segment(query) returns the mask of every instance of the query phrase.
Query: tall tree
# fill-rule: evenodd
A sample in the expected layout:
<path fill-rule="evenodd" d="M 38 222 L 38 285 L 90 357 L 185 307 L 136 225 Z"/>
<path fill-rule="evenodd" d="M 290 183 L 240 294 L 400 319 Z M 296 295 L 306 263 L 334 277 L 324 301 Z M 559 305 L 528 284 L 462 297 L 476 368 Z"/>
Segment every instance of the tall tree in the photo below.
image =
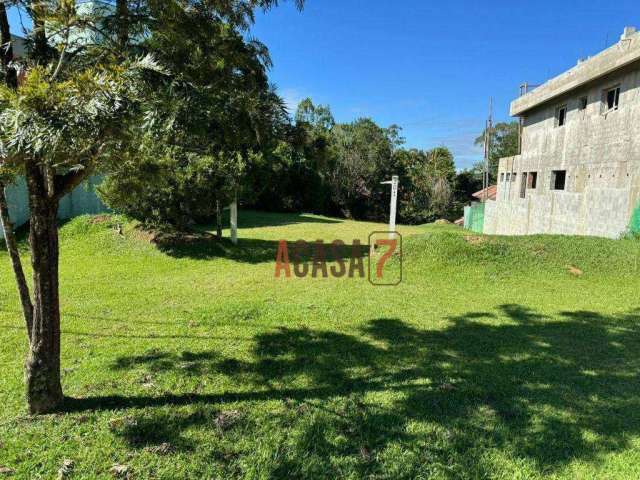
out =
<path fill-rule="evenodd" d="M 495 181 L 498 169 L 499 160 L 506 157 L 510 157 L 518 154 L 519 136 L 519 125 L 517 121 L 509 122 L 496 123 L 491 132 L 490 159 L 489 165 L 491 181 Z M 485 131 L 475 140 L 475 145 L 480 146 L 484 145 L 485 139 Z M 479 163 L 473 167 L 478 171 L 483 171 L 484 168 L 483 163 Z"/>
<path fill-rule="evenodd" d="M 130 154 L 134 161 L 118 162 L 109 171 L 109 176 L 100 188 L 101 196 L 107 205 L 155 228 L 185 230 L 196 220 L 207 219 L 215 213 L 217 204 L 230 201 L 242 184 L 241 180 L 251 163 L 271 148 L 287 121 L 284 104 L 269 84 L 267 71 L 270 61 L 266 47 L 255 40 L 248 41 L 239 28 L 233 28 L 207 8 L 182 9 L 179 4 L 165 4 L 163 9 L 156 12 L 149 36 L 137 47 L 150 54 L 174 73 L 164 98 L 155 104 L 161 121 L 151 126 L 141 138 L 138 149 Z"/>
<path fill-rule="evenodd" d="M 129 13 L 128 21 L 124 22 L 125 9 L 119 8 L 114 14 L 102 9 L 93 13 L 93 18 L 77 13 L 74 0 L 14 0 L 15 4 L 30 16 L 33 28 L 29 35 L 30 44 L 27 79 L 17 90 L 5 85 L 0 88 L 0 175 L 19 173 L 26 176 L 30 211 L 29 238 L 33 275 L 32 314 L 31 320 L 25 379 L 29 413 L 36 414 L 53 411 L 63 400 L 60 372 L 60 312 L 58 267 L 59 257 L 57 211 L 60 200 L 106 162 L 121 158 L 136 124 L 154 121 L 154 108 L 143 109 L 150 96 L 146 88 L 150 77 L 164 73 L 151 59 L 129 60 L 117 40 L 124 41 L 123 28 L 133 31 L 142 24 L 153 26 L 160 8 L 203 9 L 236 25 L 247 25 L 252 21 L 254 8 L 270 8 L 278 3 L 274 0 L 154 0 L 134 2 L 147 8 L 146 15 Z M 103 30 L 108 16 L 115 14 L 119 20 L 120 35 Z M 94 42 L 71 33 L 99 32 Z M 25 318 L 29 317 L 29 305 L 23 302 Z M 14 269 L 18 285 L 22 283 L 18 269 Z M 6 25 L 6 10 L 0 26 Z"/>
<path fill-rule="evenodd" d="M 0 2 L 0 45 L 2 60 L 2 72 L 4 76 L 6 84 L 11 88 L 17 88 L 17 70 L 12 64 L 14 59 L 12 39 L 5 2 Z"/>
<path fill-rule="evenodd" d="M 399 214 L 402 221 L 413 223 L 425 223 L 444 217 L 448 217 L 452 206 L 452 199 L 455 177 L 455 166 L 452 153 L 446 147 L 438 147 L 428 151 L 413 149 L 409 150 L 399 149 L 394 156 L 394 161 L 397 165 L 396 170 L 402 177 L 399 199 Z"/>
<path fill-rule="evenodd" d="M 346 217 L 375 219 L 380 217 L 386 209 L 383 199 L 384 194 L 379 184 L 383 177 L 392 174 L 392 157 L 395 150 L 402 142 L 397 125 L 382 129 L 371 119 L 363 118 L 348 124 L 337 124 L 332 131 L 332 161 L 329 178 L 332 190 L 333 199 Z"/>

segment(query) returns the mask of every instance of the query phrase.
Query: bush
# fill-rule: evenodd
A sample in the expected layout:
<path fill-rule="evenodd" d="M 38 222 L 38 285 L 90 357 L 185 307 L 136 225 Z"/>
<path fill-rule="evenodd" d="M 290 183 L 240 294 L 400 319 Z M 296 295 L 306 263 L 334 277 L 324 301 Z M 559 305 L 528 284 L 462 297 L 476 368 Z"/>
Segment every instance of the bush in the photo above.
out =
<path fill-rule="evenodd" d="M 146 226 L 155 228 L 184 230 L 194 223 L 210 218 L 215 214 L 216 201 L 229 202 L 235 188 L 228 178 L 239 177 L 245 164 L 239 154 L 228 154 L 221 152 L 216 155 L 199 155 L 183 152 L 175 148 L 166 151 L 150 148 L 143 151 L 143 158 L 131 163 L 130 168 L 120 168 L 108 175 L 104 183 L 97 189 L 101 199 L 112 209 L 138 220 Z"/>

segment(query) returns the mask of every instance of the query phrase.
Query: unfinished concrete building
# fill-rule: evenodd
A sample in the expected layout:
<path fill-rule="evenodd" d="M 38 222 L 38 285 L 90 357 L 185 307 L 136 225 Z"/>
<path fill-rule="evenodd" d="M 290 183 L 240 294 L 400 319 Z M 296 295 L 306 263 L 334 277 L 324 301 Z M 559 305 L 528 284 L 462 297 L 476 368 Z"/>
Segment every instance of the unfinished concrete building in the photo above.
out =
<path fill-rule="evenodd" d="M 640 228 L 640 36 L 634 28 L 627 27 L 618 43 L 595 56 L 578 62 L 575 67 L 516 99 L 511 105 L 511 115 L 519 117 L 521 124 L 521 154 L 500 160 L 498 175 L 498 191 L 496 201 L 486 203 L 483 231 L 489 234 L 521 235 L 545 233 L 576 235 L 587 235 L 617 238 L 629 231 Z"/>

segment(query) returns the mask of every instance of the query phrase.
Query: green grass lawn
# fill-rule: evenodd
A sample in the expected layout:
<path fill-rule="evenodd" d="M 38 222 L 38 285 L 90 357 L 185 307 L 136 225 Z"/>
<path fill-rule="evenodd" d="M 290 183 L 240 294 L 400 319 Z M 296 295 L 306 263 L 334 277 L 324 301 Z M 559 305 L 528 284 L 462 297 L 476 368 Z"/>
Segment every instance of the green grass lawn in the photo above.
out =
<path fill-rule="evenodd" d="M 56 478 L 65 458 L 75 462 L 66 478 L 113 478 L 113 465 L 126 465 L 130 478 L 176 479 L 417 478 L 640 478 L 640 241 L 558 237 L 496 238 L 475 236 L 451 226 L 400 227 L 404 237 L 403 283 L 396 287 L 372 287 L 366 279 L 273 278 L 278 239 L 366 241 L 370 231 L 386 229 L 381 225 L 310 216 L 241 212 L 239 247 L 204 240 L 183 246 L 157 248 L 128 223 L 121 237 L 109 223 L 78 217 L 61 229 L 62 364 L 64 392 L 70 397 L 59 414 L 33 418 L 25 415 L 22 370 L 27 344 L 7 255 L 0 253 L 0 467 L 13 469 L 12 478 Z"/>

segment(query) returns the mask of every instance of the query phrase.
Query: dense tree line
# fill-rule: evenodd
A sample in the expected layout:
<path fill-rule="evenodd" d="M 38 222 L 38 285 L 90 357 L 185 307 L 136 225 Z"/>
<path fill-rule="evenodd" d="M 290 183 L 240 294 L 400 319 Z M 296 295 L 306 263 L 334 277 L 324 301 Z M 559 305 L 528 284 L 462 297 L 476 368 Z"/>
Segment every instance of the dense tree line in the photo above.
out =
<path fill-rule="evenodd" d="M 399 221 L 407 223 L 424 223 L 443 217 L 454 217 L 459 209 L 455 201 L 456 185 L 456 174 L 453 156 L 447 148 L 440 147 L 427 151 L 403 148 L 404 141 L 399 126 L 380 127 L 370 118 L 359 118 L 350 123 L 336 123 L 328 106 L 314 104 L 310 98 L 300 103 L 294 116 L 294 122 L 288 126 L 288 137 L 280 141 L 275 149 L 268 152 L 266 161 L 253 165 L 248 189 L 254 193 L 252 204 L 260 208 L 295 211 L 307 211 L 358 219 L 381 220 L 388 218 L 390 188 L 380 184 L 397 174 L 401 179 L 398 211 Z"/>

